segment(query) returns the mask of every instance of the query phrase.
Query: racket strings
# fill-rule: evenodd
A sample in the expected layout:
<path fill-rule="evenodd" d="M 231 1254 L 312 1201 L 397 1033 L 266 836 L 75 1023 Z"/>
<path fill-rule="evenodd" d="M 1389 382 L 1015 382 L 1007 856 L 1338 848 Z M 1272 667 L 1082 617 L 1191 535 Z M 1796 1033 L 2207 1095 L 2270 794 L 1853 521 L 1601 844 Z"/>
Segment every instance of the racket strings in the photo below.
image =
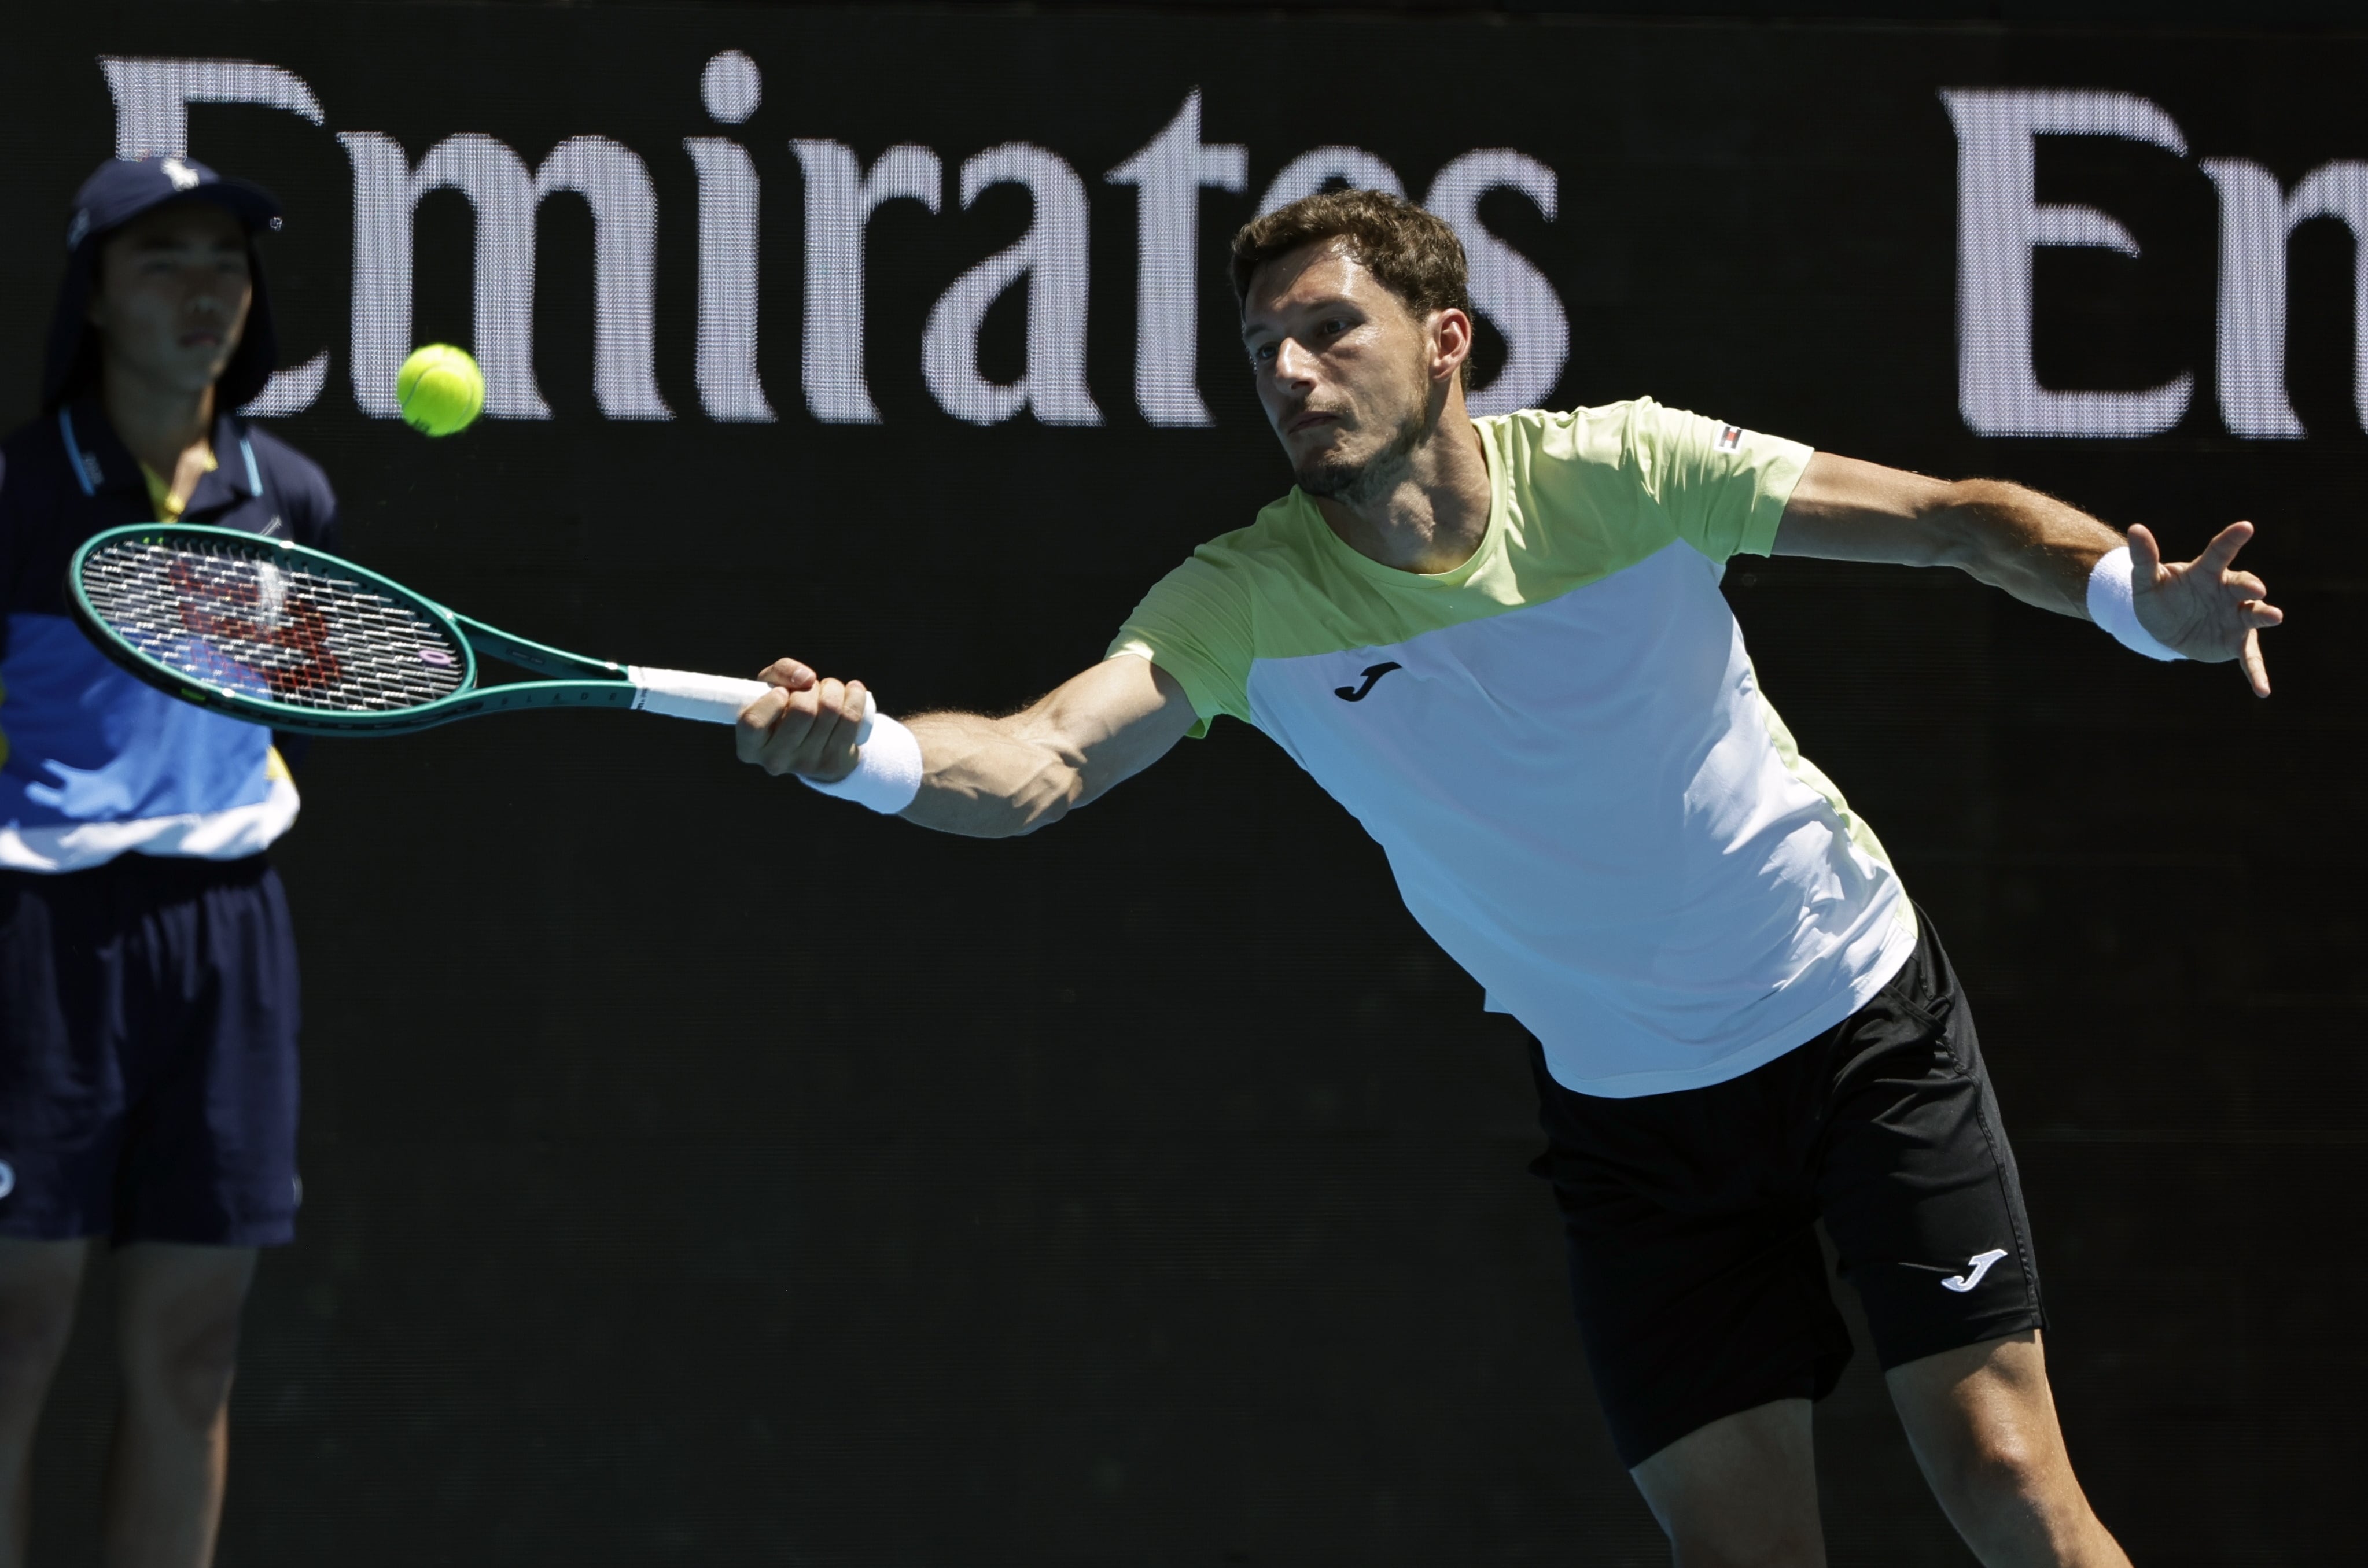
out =
<path fill-rule="evenodd" d="M 82 566 L 83 593 L 95 615 L 135 651 L 188 678 L 246 697 L 323 712 L 380 712 L 431 703 L 460 690 L 467 672 L 466 652 L 449 627 L 364 580 L 324 570 L 319 562 L 281 559 L 268 545 L 130 539 L 91 552 Z"/>

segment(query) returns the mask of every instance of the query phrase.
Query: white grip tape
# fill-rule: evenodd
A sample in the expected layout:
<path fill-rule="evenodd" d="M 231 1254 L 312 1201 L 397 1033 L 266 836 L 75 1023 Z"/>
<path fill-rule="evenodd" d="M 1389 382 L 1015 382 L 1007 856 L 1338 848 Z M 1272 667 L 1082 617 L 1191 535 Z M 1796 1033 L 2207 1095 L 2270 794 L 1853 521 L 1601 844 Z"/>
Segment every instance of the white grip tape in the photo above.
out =
<path fill-rule="evenodd" d="M 2139 621 L 2135 609 L 2133 564 L 2128 548 L 2123 545 L 2100 557 L 2093 568 L 2086 588 L 2086 606 L 2093 621 L 2131 650 L 2154 660 L 2171 661 L 2186 657 L 2158 642 Z"/>
<path fill-rule="evenodd" d="M 801 775 L 806 784 L 819 792 L 850 801 L 880 813 L 895 814 L 913 802 L 919 791 L 924 771 L 921 746 L 908 729 L 891 716 L 875 712 L 867 724 L 868 739 L 860 743 L 857 769 L 846 778 L 827 784 Z"/>
<path fill-rule="evenodd" d="M 636 689 L 634 709 L 667 716 L 723 724 L 734 723 L 742 709 L 772 687 L 766 682 L 677 670 L 628 666 L 626 674 Z M 859 745 L 869 739 L 877 707 L 870 691 L 865 692 L 865 719 L 857 737 Z"/>

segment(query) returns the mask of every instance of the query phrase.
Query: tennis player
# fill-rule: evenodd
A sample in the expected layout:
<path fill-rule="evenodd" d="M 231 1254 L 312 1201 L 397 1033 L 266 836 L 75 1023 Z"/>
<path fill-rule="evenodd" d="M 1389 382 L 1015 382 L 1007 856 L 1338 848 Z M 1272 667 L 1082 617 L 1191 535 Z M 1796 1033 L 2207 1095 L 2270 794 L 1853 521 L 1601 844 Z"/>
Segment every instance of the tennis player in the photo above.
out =
<path fill-rule="evenodd" d="M 1798 749 L 1761 690 L 1718 583 L 1738 552 L 1954 566 L 2042 609 L 2092 619 L 2143 655 L 2237 663 L 2257 694 L 2270 690 L 2257 634 L 2282 618 L 2232 560 L 2251 528 L 2232 524 L 2192 563 L 2166 564 L 2144 528 L 2123 535 L 2065 504 L 2006 483 L 1930 481 L 1638 400 L 1604 407 L 1471 418 L 1464 403 L 1473 327 L 1461 249 L 1445 223 L 1389 196 L 1311 196 L 1241 230 L 1231 263 L 1256 387 L 1299 483 L 1247 528 L 1212 540 L 1152 588 L 1098 665 L 1011 717 L 928 713 L 853 743 L 863 689 L 782 659 L 739 725 L 744 759 L 931 828 L 989 837 L 1050 824 L 1229 715 L 1270 735 L 1382 843 L 1411 912 L 1533 1037 L 1532 1061 L 1583 1338 L 1616 1447 L 1686 1565 L 1822 1563 L 1811 1408 L 1851 1353 L 1813 1228 L 1822 1219 L 1864 1304 L 1876 1351 L 1917 1457 L 1951 1520 L 1986 1564 L 2123 1564 L 2068 1465 L 2044 1366 L 2041 1285 L 2014 1162 L 1955 973 L 1871 827 Z"/>
<path fill-rule="evenodd" d="M 298 971 L 287 906 L 263 851 L 294 822 L 298 794 L 268 732 L 177 701 L 109 665 L 69 619 L 63 587 L 69 555 L 96 531 L 146 520 L 182 520 L 331 545 L 336 503 L 318 467 L 232 411 L 264 388 L 277 347 L 255 239 L 280 221 L 270 195 L 183 158 L 104 164 L 77 193 L 39 418 L 0 445 L 0 1566 L 21 1563 L 26 1545 L 30 1446 L 96 1237 L 112 1243 L 121 1395 L 105 1486 L 105 1560 L 115 1568 L 196 1568 L 211 1561 L 226 1468 L 226 1415 L 241 1312 L 259 1248 L 290 1241 L 296 1205 Z"/>

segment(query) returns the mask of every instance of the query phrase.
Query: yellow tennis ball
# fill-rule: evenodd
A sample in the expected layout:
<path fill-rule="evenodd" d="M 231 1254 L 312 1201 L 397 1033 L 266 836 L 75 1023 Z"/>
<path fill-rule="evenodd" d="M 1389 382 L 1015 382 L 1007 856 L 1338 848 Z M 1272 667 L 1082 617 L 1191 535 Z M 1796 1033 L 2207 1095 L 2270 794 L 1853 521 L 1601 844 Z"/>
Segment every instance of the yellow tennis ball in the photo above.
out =
<path fill-rule="evenodd" d="M 478 366 L 469 352 L 453 346 L 435 343 L 414 350 L 399 369 L 396 387 L 402 417 L 411 427 L 431 437 L 445 437 L 466 428 L 483 413 L 485 382 Z"/>

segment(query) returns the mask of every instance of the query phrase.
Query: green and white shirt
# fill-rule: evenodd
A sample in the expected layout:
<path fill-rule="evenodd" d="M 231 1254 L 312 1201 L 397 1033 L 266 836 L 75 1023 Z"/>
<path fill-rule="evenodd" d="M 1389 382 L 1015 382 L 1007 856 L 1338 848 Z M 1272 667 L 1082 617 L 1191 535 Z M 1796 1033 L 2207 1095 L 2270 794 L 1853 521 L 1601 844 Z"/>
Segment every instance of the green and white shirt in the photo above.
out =
<path fill-rule="evenodd" d="M 1578 1092 L 1622 1098 L 1692 1088 L 1734 1078 L 1804 1043 L 1854 1012 L 1896 972 L 1915 942 L 1914 911 L 1875 835 L 1805 758 L 1762 693 L 1719 582 L 1730 554 L 1766 553 L 1811 449 L 1639 400 L 1566 413 L 1525 412 L 1477 420 L 1493 488 L 1486 538 L 1462 566 L 1432 576 L 1385 567 L 1342 542 L 1297 488 L 1241 530 L 1207 543 L 1152 589 L 1114 641 L 1110 655 L 1147 657 L 1180 682 L 1200 717 L 1196 736 L 1220 713 L 1251 723 L 1276 741 L 1380 841 L 1414 915 L 1486 989 L 1489 1009 L 1512 1014 L 1540 1040 L 1555 1080 Z"/>

